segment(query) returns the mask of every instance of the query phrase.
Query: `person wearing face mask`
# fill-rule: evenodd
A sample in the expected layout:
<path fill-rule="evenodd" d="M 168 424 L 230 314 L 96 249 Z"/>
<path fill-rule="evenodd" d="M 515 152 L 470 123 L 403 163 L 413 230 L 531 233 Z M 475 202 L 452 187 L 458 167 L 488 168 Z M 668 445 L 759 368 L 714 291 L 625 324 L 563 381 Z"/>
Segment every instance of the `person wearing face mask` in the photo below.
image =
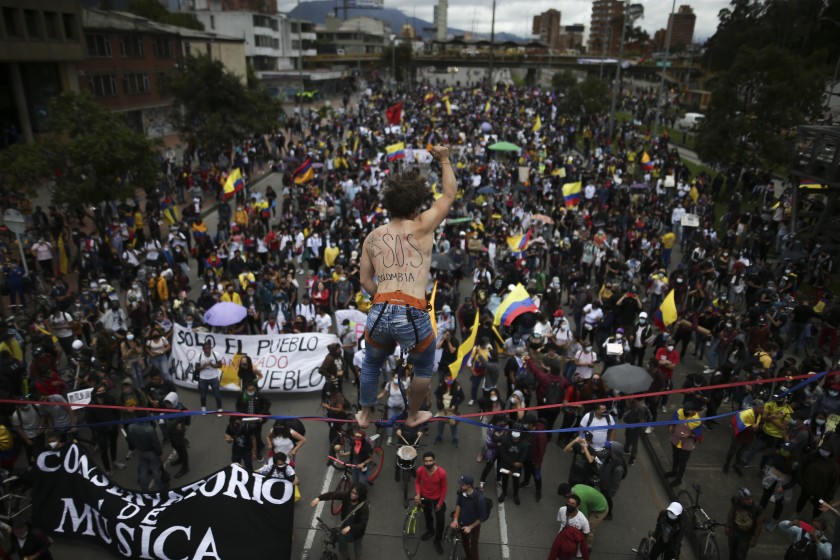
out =
<path fill-rule="evenodd" d="M 576 366 L 574 376 L 578 376 L 585 381 L 592 377 L 594 365 L 599 361 L 597 355 L 593 350 L 591 342 L 587 341 L 579 352 L 574 356 L 574 362 Z"/>
<path fill-rule="evenodd" d="M 840 479 L 840 468 L 834 457 L 831 449 L 827 445 L 822 445 L 816 450 L 805 456 L 802 461 L 800 469 L 800 483 L 801 491 L 795 507 L 796 512 L 795 516 L 801 519 L 804 508 L 810 501 L 813 506 L 812 517 L 817 517 L 820 513 L 818 500 L 830 501 L 834 496 L 838 486 L 838 479 Z"/>
<path fill-rule="evenodd" d="M 112 470 L 112 465 L 118 469 L 123 469 L 126 465 L 116 460 L 117 454 L 117 442 L 119 431 L 116 424 L 105 426 L 92 427 L 94 439 L 98 447 L 104 470 L 110 477 Z M 86 411 L 86 422 L 93 424 L 120 421 L 120 411 L 115 408 L 108 408 L 88 407 Z M 93 389 L 93 404 L 115 407 L 117 403 L 113 396 L 109 393 L 105 384 L 100 384 Z"/>
<path fill-rule="evenodd" d="M 840 414 L 840 384 L 836 383 L 832 383 L 824 394 L 818 398 L 812 407 L 812 413 L 821 412 L 827 416 L 833 414 Z"/>
<path fill-rule="evenodd" d="M 45 427 L 44 418 L 40 413 L 37 405 L 27 404 L 16 405 L 14 412 L 11 415 L 11 426 L 19 438 L 26 452 L 29 465 L 33 467 L 37 456 L 45 447 L 45 440 L 44 433 Z"/>
<path fill-rule="evenodd" d="M 787 437 L 787 429 L 794 410 L 788 403 L 788 397 L 784 394 L 776 394 L 765 404 L 761 425 L 761 429 L 757 436 L 757 441 L 753 443 L 752 447 L 745 457 L 741 466 L 743 468 L 747 467 L 756 455 L 768 448 L 774 450 L 782 445 Z M 761 465 L 762 470 L 768 460 L 773 454 L 762 454 Z"/>
<path fill-rule="evenodd" d="M 672 502 L 667 508 L 659 513 L 654 531 L 651 537 L 652 545 L 648 558 L 652 560 L 666 560 L 679 559 L 683 535 L 683 506 L 678 502 Z"/>
<path fill-rule="evenodd" d="M 502 490 L 499 496 L 499 503 L 503 503 L 507 495 L 509 478 L 513 478 L 513 499 L 516 506 L 520 505 L 519 490 L 521 478 L 525 461 L 530 457 L 531 449 L 530 443 L 522 438 L 522 433 L 517 429 L 520 424 L 514 424 L 514 430 L 509 432 L 500 444 L 498 462 Z"/>
<path fill-rule="evenodd" d="M 628 341 L 625 337 L 624 329 L 619 327 L 613 336 L 606 338 L 602 344 L 602 350 L 604 358 L 603 362 L 605 369 L 609 367 L 623 363 L 630 352 L 630 346 Z"/>
<path fill-rule="evenodd" d="M 725 525 L 725 531 L 729 541 L 730 559 L 735 560 L 745 560 L 749 549 L 755 547 L 762 530 L 762 510 L 755 502 L 751 491 L 745 487 L 741 487 L 731 499 L 731 505 Z"/>
<path fill-rule="evenodd" d="M 565 501 L 566 505 L 560 507 L 558 511 L 557 520 L 560 524 L 560 528 L 555 538 L 548 556 L 549 560 L 573 560 L 577 558 L 589 560 L 590 556 L 589 548 L 585 543 L 586 536 L 590 531 L 589 521 L 579 509 L 581 498 L 575 494 L 568 494 Z"/>
<path fill-rule="evenodd" d="M 175 473 L 174 478 L 180 478 L 189 472 L 189 457 L 187 447 L 186 429 L 190 422 L 190 417 L 171 417 L 164 415 L 162 419 L 162 430 L 171 444 L 173 449 L 177 454 L 177 459 L 169 463 L 171 466 L 181 465 L 179 471 Z M 162 400 L 162 407 L 177 413 L 188 409 L 180 401 L 176 392 L 172 391 L 167 394 Z"/>
<path fill-rule="evenodd" d="M 417 468 L 415 482 L 415 505 L 423 505 L 426 527 L 426 531 L 421 537 L 422 541 L 434 537 L 434 546 L 438 554 L 443 554 L 443 548 L 441 542 L 445 525 L 446 497 L 448 491 L 447 472 L 437 464 L 435 454 L 431 451 L 426 451 L 423 455 L 423 466 Z"/>
<path fill-rule="evenodd" d="M 479 560 L 478 548 L 482 519 L 487 519 L 489 513 L 487 509 L 487 503 L 481 492 L 474 488 L 474 478 L 466 473 L 459 478 L 457 500 L 453 520 L 449 526 L 453 529 L 461 529 L 461 540 L 466 556 L 466 560 Z"/>
<path fill-rule="evenodd" d="M 362 545 L 370 513 L 370 505 L 367 499 L 368 486 L 357 482 L 352 485 L 349 491 L 343 492 L 338 491 L 323 493 L 309 503 L 314 509 L 321 500 L 340 500 L 342 504 L 342 512 L 341 529 L 338 544 L 343 560 L 350 560 L 349 545 L 353 545 L 355 560 L 362 560 Z"/>
<path fill-rule="evenodd" d="M 579 496 L 578 509 L 585 515 L 589 522 L 590 529 L 587 535 L 587 544 L 591 550 L 596 529 L 606 517 L 609 511 L 606 497 L 597 489 L 585 484 L 577 484 L 573 486 L 567 483 L 561 483 L 558 488 L 558 495 L 563 496 L 568 500 L 571 495 Z"/>
<path fill-rule="evenodd" d="M 491 422 L 492 424 L 486 431 L 482 453 L 479 454 L 479 459 L 486 458 L 486 463 L 481 475 L 479 485 L 479 489 L 483 490 L 486 482 L 486 480 L 498 459 L 499 447 L 506 435 L 505 427 L 509 424 L 507 418 L 500 416 L 495 416 Z M 499 480 L 499 475 L 496 471 L 496 479 Z"/>
<path fill-rule="evenodd" d="M 244 414 L 253 415 L 266 415 L 270 414 L 271 402 L 259 392 L 256 382 L 252 380 L 243 384 L 243 390 L 236 402 L 235 407 L 236 411 Z M 262 428 L 266 421 L 265 417 L 260 419 L 249 422 L 251 429 L 254 433 L 257 447 L 257 460 L 262 462 L 262 453 L 265 447 L 265 443 L 262 437 Z"/>
<path fill-rule="evenodd" d="M 142 345 L 133 332 L 129 331 L 120 343 L 120 352 L 125 373 L 133 378 L 135 383 L 139 386 L 143 384 L 143 371 L 145 367 L 144 352 Z"/>
<path fill-rule="evenodd" d="M 670 390 L 673 386 L 672 381 L 675 368 L 680 364 L 680 355 L 676 350 L 674 342 L 669 338 L 666 343 L 666 345 L 658 350 L 655 355 L 655 360 L 659 371 L 666 380 L 666 386 L 663 390 Z M 664 395 L 661 399 L 660 405 L 663 413 L 667 412 L 668 395 Z"/>

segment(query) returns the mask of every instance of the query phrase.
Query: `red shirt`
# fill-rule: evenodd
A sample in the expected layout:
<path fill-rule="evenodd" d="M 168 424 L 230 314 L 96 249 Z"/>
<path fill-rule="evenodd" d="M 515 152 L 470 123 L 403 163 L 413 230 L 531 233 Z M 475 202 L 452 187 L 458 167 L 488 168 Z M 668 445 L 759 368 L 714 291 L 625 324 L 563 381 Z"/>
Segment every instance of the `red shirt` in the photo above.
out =
<path fill-rule="evenodd" d="M 662 347 L 656 352 L 655 359 L 661 373 L 668 379 L 672 379 L 674 369 L 680 362 L 680 353 L 675 348 L 673 351 L 669 352 L 666 347 Z M 673 364 L 673 367 L 668 367 L 661 365 L 663 357 Z"/>
<path fill-rule="evenodd" d="M 415 483 L 415 493 L 426 499 L 435 500 L 441 506 L 444 504 L 448 489 L 446 471 L 441 467 L 437 465 L 434 472 L 430 475 L 424 465 L 417 468 Z"/>

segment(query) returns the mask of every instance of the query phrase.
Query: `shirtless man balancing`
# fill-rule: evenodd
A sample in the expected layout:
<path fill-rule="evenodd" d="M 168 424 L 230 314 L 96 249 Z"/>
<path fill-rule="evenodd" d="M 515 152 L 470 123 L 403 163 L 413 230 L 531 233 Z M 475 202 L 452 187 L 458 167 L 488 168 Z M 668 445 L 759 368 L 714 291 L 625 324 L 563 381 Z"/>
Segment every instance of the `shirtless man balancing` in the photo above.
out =
<path fill-rule="evenodd" d="M 415 374 L 409 390 L 409 410 L 405 426 L 413 427 L 428 421 L 432 416 L 431 412 L 419 410 L 429 389 L 434 361 L 436 336 L 432 329 L 426 295 L 435 230 L 446 217 L 455 200 L 456 188 L 455 177 L 449 159 L 449 147 L 436 146 L 430 151 L 442 166 L 442 196 L 425 212 L 418 211 L 429 194 L 424 181 L 416 172 L 407 172 L 387 180 L 383 193 L 383 204 L 390 216 L 390 222 L 375 229 L 365 238 L 360 266 L 361 284 L 373 298 L 373 305 L 368 314 L 365 335 L 367 346 L 360 379 L 360 410 L 355 417 L 361 428 L 368 428 L 377 400 L 378 380 L 381 368 L 397 342 L 408 352 Z"/>

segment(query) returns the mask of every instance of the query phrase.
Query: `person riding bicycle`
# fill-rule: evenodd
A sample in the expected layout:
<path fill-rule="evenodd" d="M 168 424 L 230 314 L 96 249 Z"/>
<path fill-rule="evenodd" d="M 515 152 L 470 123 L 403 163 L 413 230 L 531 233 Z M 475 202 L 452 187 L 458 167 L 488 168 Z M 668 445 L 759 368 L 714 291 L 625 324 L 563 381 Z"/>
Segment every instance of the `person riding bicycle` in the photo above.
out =
<path fill-rule="evenodd" d="M 338 540 L 338 544 L 343 560 L 350 560 L 349 546 L 352 542 L 355 560 L 362 560 L 362 543 L 370 513 L 370 505 L 367 499 L 367 485 L 358 483 L 354 483 L 347 492 L 337 491 L 323 493 L 311 501 L 310 505 L 315 508 L 321 500 L 341 500 L 343 505 L 342 512 L 347 512 L 341 520 L 340 525 L 341 529 Z"/>
<path fill-rule="evenodd" d="M 653 542 L 649 555 L 649 560 L 656 560 L 661 557 L 664 560 L 677 560 L 680 556 L 680 551 L 683 534 L 682 530 L 683 512 L 683 506 L 678 502 L 672 502 L 667 508 L 659 513 L 657 520 L 656 527 L 651 538 Z"/>

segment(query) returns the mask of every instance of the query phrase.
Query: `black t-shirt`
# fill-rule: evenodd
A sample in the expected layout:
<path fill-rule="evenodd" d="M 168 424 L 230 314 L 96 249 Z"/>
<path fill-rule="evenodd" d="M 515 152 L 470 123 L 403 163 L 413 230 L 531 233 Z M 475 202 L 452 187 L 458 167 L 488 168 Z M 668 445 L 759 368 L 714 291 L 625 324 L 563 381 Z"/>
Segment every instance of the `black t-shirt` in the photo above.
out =
<path fill-rule="evenodd" d="M 800 304 L 796 306 L 793 310 L 792 315 L 792 322 L 797 323 L 804 323 L 814 316 L 814 312 L 811 307 Z"/>

